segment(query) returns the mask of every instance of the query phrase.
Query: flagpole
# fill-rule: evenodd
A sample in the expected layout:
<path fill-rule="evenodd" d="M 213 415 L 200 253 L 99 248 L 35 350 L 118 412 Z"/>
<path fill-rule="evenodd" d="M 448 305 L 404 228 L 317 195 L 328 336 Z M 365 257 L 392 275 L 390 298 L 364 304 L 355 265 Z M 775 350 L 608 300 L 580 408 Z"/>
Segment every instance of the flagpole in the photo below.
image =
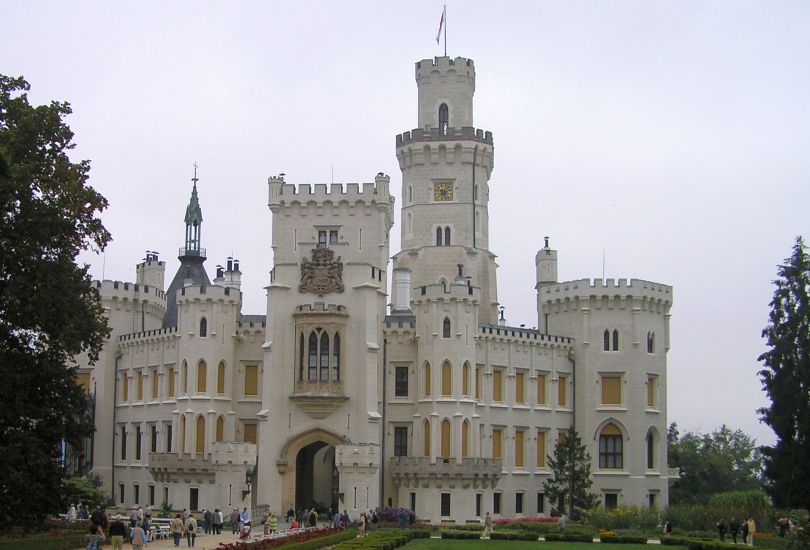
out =
<path fill-rule="evenodd" d="M 444 56 L 447 57 L 447 21 L 446 8 L 446 4 L 444 4 Z"/>

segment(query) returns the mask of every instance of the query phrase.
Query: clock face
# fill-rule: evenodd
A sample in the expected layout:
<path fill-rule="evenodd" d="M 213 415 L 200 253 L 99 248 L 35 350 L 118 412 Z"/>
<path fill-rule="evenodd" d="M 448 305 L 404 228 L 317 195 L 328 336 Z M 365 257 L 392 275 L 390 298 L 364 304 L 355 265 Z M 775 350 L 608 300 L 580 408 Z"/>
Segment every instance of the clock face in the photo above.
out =
<path fill-rule="evenodd" d="M 453 200 L 453 187 L 452 183 L 435 183 L 434 186 L 434 201 L 449 201 Z"/>

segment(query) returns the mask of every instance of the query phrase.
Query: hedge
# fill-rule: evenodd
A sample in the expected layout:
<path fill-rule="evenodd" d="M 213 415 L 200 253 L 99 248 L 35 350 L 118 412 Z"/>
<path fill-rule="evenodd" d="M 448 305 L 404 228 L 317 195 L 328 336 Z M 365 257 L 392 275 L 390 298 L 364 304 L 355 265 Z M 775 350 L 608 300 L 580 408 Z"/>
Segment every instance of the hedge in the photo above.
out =
<path fill-rule="evenodd" d="M 563 534 L 548 534 L 544 537 L 546 541 L 575 542 L 589 543 L 593 542 L 593 538 L 591 535 L 577 534 L 569 534 L 565 533 Z"/>
<path fill-rule="evenodd" d="M 463 539 L 465 540 L 480 539 L 482 535 L 481 532 L 476 531 L 454 530 L 448 530 L 446 531 L 441 531 L 440 534 L 442 539 Z"/>
<path fill-rule="evenodd" d="M 432 530 L 428 529 L 417 529 L 411 531 L 411 535 L 413 539 L 430 538 L 432 535 Z"/>
<path fill-rule="evenodd" d="M 7 550 L 69 550 L 84 546 L 86 533 L 66 536 L 53 536 L 55 535 L 34 536 L 22 538 L 14 538 L 0 539 L 0 549 Z"/>
<path fill-rule="evenodd" d="M 318 532 L 326 531 L 326 529 L 318 529 L 320 530 L 292 535 L 289 539 L 281 538 L 252 541 L 237 541 L 229 543 L 221 542 L 217 548 L 221 550 L 227 549 L 240 550 L 263 550 L 283 546 L 284 550 L 316 550 L 328 546 L 334 545 L 346 540 L 354 538 L 357 533 L 355 529 L 351 529 L 324 534 Z"/>
<path fill-rule="evenodd" d="M 662 537 L 660 541 L 662 545 L 684 546 L 692 550 L 726 550 L 737 549 L 741 547 L 741 544 L 726 543 L 722 543 L 718 540 L 707 540 L 677 537 Z"/>
<path fill-rule="evenodd" d="M 643 536 L 614 535 L 600 535 L 600 542 L 604 543 L 613 544 L 646 544 L 648 539 Z"/>
<path fill-rule="evenodd" d="M 410 541 L 413 535 L 410 531 L 378 531 L 368 534 L 366 537 L 358 538 L 338 544 L 335 548 L 340 550 L 357 549 L 380 550 L 390 550 L 406 544 Z"/>
<path fill-rule="evenodd" d="M 514 540 L 533 541 L 537 541 L 538 539 L 537 535 L 533 532 L 525 531 L 512 531 L 505 530 L 501 531 L 493 531 L 489 537 L 493 540 Z"/>

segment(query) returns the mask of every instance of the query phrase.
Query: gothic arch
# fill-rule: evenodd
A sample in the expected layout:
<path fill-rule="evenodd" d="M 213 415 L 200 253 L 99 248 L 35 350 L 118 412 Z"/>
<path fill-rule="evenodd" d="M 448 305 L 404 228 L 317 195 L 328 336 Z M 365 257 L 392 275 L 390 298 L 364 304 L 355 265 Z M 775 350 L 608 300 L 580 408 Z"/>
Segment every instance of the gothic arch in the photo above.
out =
<path fill-rule="evenodd" d="M 616 426 L 621 433 L 624 440 L 629 441 L 630 439 L 630 433 L 621 421 L 620 421 L 614 417 L 609 417 L 601 422 L 596 428 L 593 435 L 593 439 L 597 441 L 602 431 L 607 425 L 612 424 Z"/>

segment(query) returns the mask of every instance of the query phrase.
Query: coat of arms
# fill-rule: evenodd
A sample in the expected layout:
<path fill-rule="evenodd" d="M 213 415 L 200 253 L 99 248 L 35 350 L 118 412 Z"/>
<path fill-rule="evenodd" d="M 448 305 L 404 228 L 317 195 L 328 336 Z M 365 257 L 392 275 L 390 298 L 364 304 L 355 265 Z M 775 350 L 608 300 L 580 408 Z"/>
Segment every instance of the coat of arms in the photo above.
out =
<path fill-rule="evenodd" d="M 302 293 L 311 292 L 322 296 L 327 293 L 344 291 L 344 286 L 342 280 L 342 273 L 343 267 L 340 256 L 334 259 L 334 252 L 326 247 L 320 247 L 312 250 L 312 260 L 304 258 L 301 265 L 301 280 L 298 289 Z"/>

